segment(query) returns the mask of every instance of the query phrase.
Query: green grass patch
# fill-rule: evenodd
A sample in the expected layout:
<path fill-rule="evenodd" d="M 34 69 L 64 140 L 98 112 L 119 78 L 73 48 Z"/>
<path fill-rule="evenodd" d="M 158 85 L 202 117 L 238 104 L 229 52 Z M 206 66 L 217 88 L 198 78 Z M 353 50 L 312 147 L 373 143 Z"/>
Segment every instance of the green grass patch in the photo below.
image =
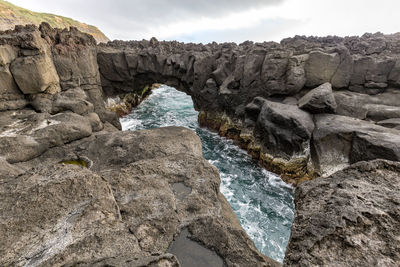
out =
<path fill-rule="evenodd" d="M 75 165 L 83 167 L 88 168 L 88 163 L 86 161 L 79 159 L 75 160 L 68 160 L 62 161 L 59 163 L 64 164 L 68 164 Z"/>

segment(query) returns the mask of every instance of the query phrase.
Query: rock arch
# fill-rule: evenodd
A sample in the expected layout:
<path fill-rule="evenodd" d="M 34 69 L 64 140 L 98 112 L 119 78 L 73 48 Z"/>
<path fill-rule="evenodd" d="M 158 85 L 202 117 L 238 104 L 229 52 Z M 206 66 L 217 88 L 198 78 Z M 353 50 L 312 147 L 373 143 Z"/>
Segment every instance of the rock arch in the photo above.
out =
<path fill-rule="evenodd" d="M 384 121 L 388 119 L 398 121 L 400 117 L 400 90 L 400 56 L 399 35 L 384 35 L 378 34 L 366 34 L 361 37 L 341 37 L 309 38 L 298 36 L 286 39 L 280 43 L 270 42 L 259 43 L 245 42 L 239 45 L 233 43 L 189 44 L 175 42 L 160 42 L 153 38 L 149 41 L 115 41 L 99 45 L 97 55 L 103 90 L 109 96 L 130 92 L 139 92 L 146 85 L 154 83 L 165 83 L 191 95 L 196 109 L 200 111 L 199 122 L 204 125 L 216 129 L 223 135 L 237 140 L 256 158 L 269 168 L 284 175 L 287 179 L 295 183 L 300 179 L 308 179 L 320 175 L 327 175 L 356 161 L 379 158 L 400 160 L 400 139 L 398 130 L 383 127 L 374 123 L 388 126 Z M 316 105 L 326 105 L 320 95 L 333 99 L 335 108 L 313 107 L 312 102 L 305 111 L 297 106 L 297 101 L 309 92 L 308 101 L 316 101 Z M 325 83 L 334 89 L 321 92 L 310 90 Z M 364 156 L 361 147 L 373 147 Z M 328 110 L 329 114 L 321 115 L 321 110 Z"/>

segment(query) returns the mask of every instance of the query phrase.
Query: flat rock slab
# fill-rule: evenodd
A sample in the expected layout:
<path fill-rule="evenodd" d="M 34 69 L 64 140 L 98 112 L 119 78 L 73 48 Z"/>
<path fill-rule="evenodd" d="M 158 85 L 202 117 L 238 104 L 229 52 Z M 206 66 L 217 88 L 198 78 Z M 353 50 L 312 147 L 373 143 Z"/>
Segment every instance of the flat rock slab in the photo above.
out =
<path fill-rule="evenodd" d="M 260 253 L 242 228 L 224 196 L 219 192 L 220 180 L 217 169 L 202 157 L 200 139 L 193 131 L 182 127 L 167 127 L 158 129 L 129 132 L 96 133 L 90 137 L 67 144 L 50 148 L 37 158 L 16 164 L 10 164 L 4 158 L 0 158 L 0 167 L 5 168 L 0 173 L 0 235 L 5 242 L 0 242 L 0 265 L 11 266 L 150 266 L 191 266 L 223 266 L 277 266 L 278 263 Z M 168 251 L 177 236 L 179 241 L 184 240 L 178 250 Z M 186 235 L 178 236 L 183 230 L 192 234 L 189 240 Z M 73 164 L 86 162 L 87 168 Z"/>
<path fill-rule="evenodd" d="M 330 114 L 319 114 L 314 117 L 316 127 L 313 133 L 312 148 L 313 152 L 313 160 L 316 166 L 322 175 L 327 176 L 355 162 L 364 160 L 385 159 L 398 161 L 400 158 L 400 131 L 383 127 L 370 122 L 349 117 Z"/>

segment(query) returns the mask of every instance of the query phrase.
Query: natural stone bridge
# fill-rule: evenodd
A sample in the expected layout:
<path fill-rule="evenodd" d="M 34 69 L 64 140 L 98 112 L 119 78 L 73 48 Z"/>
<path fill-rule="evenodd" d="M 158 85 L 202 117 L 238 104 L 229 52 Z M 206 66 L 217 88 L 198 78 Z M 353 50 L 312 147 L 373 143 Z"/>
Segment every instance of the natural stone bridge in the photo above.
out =
<path fill-rule="evenodd" d="M 199 120 L 201 124 L 216 129 L 223 135 L 235 139 L 255 157 L 270 169 L 281 174 L 288 179 L 308 179 L 321 174 L 328 175 L 354 162 L 378 158 L 400 160 L 400 131 L 391 128 L 400 128 L 400 39 L 400 35 L 385 35 L 379 34 L 366 34 L 362 37 L 290 38 L 279 43 L 271 42 L 257 43 L 247 42 L 237 45 L 233 43 L 217 44 L 187 44 L 176 42 L 159 42 L 154 38 L 149 41 L 116 41 L 98 46 L 98 61 L 103 89 L 106 95 L 112 96 L 132 92 L 141 92 L 144 86 L 154 83 L 165 83 L 191 95 L 196 109 L 200 111 Z M 317 90 L 311 90 L 321 85 Z"/>
<path fill-rule="evenodd" d="M 276 43 L 213 44 L 201 45 L 151 41 L 131 42 L 115 42 L 98 46 L 92 37 L 75 29 L 54 29 L 43 23 L 39 29 L 31 25 L 0 33 L 0 218 L 0 266 L 148 266 L 159 265 L 178 266 L 184 262 L 182 255 L 190 261 L 200 255 L 205 265 L 248 266 L 276 266 L 280 264 L 260 253 L 244 231 L 225 198 L 219 191 L 220 180 L 217 170 L 202 157 L 201 142 L 193 132 L 184 128 L 172 127 L 132 132 L 117 131 L 120 125 L 117 115 L 105 107 L 106 98 L 130 93 L 142 97 L 143 87 L 156 82 L 169 84 L 190 94 L 200 114 L 200 123 L 215 128 L 223 135 L 235 139 L 263 164 L 295 182 L 322 174 L 328 174 L 360 160 L 391 159 L 359 162 L 328 177 L 298 184 L 295 195 L 296 213 L 283 266 L 397 266 L 400 261 L 399 247 L 400 181 L 399 144 L 400 36 L 366 35 L 360 38 L 295 38 Z"/>

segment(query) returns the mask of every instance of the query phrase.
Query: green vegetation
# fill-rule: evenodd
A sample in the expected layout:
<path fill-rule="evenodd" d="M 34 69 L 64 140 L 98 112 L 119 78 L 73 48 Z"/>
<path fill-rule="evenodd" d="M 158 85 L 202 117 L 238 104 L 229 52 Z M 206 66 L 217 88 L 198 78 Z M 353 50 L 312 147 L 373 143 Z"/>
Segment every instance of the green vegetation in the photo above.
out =
<path fill-rule="evenodd" d="M 62 161 L 59 163 L 64 164 L 68 164 L 80 166 L 87 168 L 88 168 L 88 163 L 85 161 L 81 159 L 76 159 L 78 160 L 70 160 Z"/>
<path fill-rule="evenodd" d="M 15 25 L 22 24 L 33 24 L 38 25 L 42 22 L 46 22 L 50 24 L 53 28 L 64 28 L 68 27 L 73 26 L 84 32 L 91 34 L 99 42 L 106 42 L 109 40 L 97 27 L 83 23 L 77 21 L 70 18 L 65 17 L 52 14 L 35 12 L 14 5 L 6 1 L 0 0 L 0 30 L 12 29 Z"/>
<path fill-rule="evenodd" d="M 143 97 L 150 88 L 149 84 L 148 86 L 147 84 L 143 89 L 141 93 L 141 97 Z"/>

